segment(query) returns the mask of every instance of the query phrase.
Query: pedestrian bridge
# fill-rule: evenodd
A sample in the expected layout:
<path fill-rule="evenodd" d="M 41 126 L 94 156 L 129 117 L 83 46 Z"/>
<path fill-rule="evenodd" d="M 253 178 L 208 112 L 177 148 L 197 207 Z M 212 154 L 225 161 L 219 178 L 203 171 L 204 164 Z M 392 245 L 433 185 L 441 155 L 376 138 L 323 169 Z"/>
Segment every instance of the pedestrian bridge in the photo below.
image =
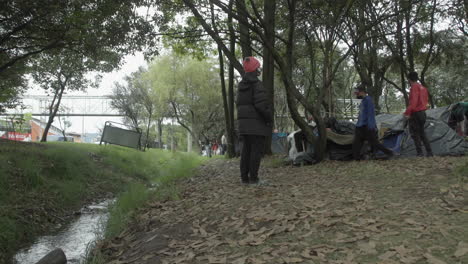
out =
<path fill-rule="evenodd" d="M 56 116 L 98 116 L 102 117 L 107 116 L 111 117 L 113 116 L 117 117 L 124 116 L 111 106 L 111 99 L 109 95 L 98 96 L 82 95 L 63 95 L 61 101 L 59 110 Z M 24 95 L 19 99 L 21 105 L 14 109 L 9 109 L 4 115 L 12 116 L 13 115 L 21 115 L 30 113 L 34 116 L 49 116 L 49 107 L 53 99 L 53 96 L 41 95 Z"/>

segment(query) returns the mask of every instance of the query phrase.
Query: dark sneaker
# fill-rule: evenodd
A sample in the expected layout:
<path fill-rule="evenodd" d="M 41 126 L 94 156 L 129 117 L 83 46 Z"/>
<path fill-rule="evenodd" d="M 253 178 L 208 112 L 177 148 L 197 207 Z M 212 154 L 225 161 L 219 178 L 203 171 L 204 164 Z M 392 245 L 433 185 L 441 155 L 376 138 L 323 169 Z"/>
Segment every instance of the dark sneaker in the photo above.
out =
<path fill-rule="evenodd" d="M 257 186 L 268 186 L 270 185 L 267 181 L 263 180 L 259 180 L 253 183 L 251 181 L 250 185 Z"/>
<path fill-rule="evenodd" d="M 270 185 L 267 181 L 263 180 L 259 180 L 255 181 L 250 181 L 250 185 L 255 186 L 266 186 Z"/>
<path fill-rule="evenodd" d="M 430 152 L 426 154 L 426 157 L 433 157 L 434 156 L 432 152 Z"/>
<path fill-rule="evenodd" d="M 257 178 L 251 178 L 249 181 L 250 184 L 257 184 L 259 181 L 259 179 Z"/>

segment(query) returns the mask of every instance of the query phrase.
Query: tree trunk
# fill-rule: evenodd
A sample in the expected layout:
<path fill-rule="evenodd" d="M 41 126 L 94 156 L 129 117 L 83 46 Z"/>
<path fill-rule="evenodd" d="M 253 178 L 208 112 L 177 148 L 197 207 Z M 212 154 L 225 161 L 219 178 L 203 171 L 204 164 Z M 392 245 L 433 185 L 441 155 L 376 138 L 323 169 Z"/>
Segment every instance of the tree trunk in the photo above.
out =
<path fill-rule="evenodd" d="M 230 62 L 241 75 L 245 74 L 242 65 L 237 59 L 234 52 L 233 52 L 226 47 L 223 42 L 221 37 L 212 30 L 212 29 L 207 23 L 204 18 L 200 13 L 192 0 L 182 0 L 185 4 L 190 9 L 192 13 L 195 17 L 200 23 L 203 28 L 210 36 L 222 49 L 224 53 L 229 60 Z"/>
<path fill-rule="evenodd" d="M 400 72 L 401 90 L 399 90 L 403 93 L 405 101 L 405 104 L 408 105 L 409 101 L 408 95 L 405 88 L 406 86 L 406 76 L 407 72 L 406 69 L 406 65 L 404 53 L 404 44 L 402 32 L 403 28 L 402 24 L 403 24 L 402 18 L 400 14 L 396 19 L 397 19 L 397 24 L 396 37 L 398 45 L 399 56 L 400 66 Z M 396 13 L 399 13 L 400 11 L 401 6 L 398 5 L 398 2 L 395 2 L 395 9 Z"/>
<path fill-rule="evenodd" d="M 279 57 L 279 54 L 276 54 L 275 58 L 279 64 L 281 70 L 280 73 L 286 89 L 287 94 L 288 106 L 291 116 L 296 124 L 303 132 L 307 140 L 313 144 L 315 148 L 315 158 L 318 162 L 324 159 L 326 150 L 326 133 L 324 123 L 318 108 L 313 106 L 306 100 L 302 96 L 294 84 L 292 76 L 292 71 L 293 69 L 292 64 L 294 41 L 296 0 L 292 0 L 289 6 L 288 29 L 288 37 L 286 49 L 286 65 L 283 64 Z M 317 138 L 314 134 L 313 130 L 299 113 L 296 103 L 296 99 L 311 113 L 316 121 L 319 132 L 319 137 Z M 319 96 L 317 102 L 321 102 L 324 100 Z"/>
<path fill-rule="evenodd" d="M 223 134 L 227 134 L 228 142 L 230 138 L 230 133 L 233 129 L 231 126 L 230 117 L 230 113 L 232 110 L 232 108 L 229 108 L 227 94 L 226 89 L 225 74 L 224 59 L 222 49 L 219 45 L 217 45 L 218 49 L 218 56 L 220 68 L 219 70 L 221 85 L 221 90 L 225 120 L 225 128 L 226 132 Z M 216 33 L 217 31 L 215 24 L 213 4 L 211 4 L 212 19 L 212 23 Z M 227 156 L 230 158 L 234 156 L 234 151 L 229 149 L 229 143 L 228 146 Z M 230 25 L 232 22 L 232 18 L 228 18 Z M 232 7 L 232 0 L 230 3 L 230 7 Z"/>
<path fill-rule="evenodd" d="M 231 60 L 228 69 L 228 98 L 227 96 L 228 101 L 229 117 L 228 116 L 230 130 L 227 131 L 227 138 L 228 144 L 227 148 L 229 157 L 233 157 L 237 156 L 236 150 L 235 146 L 237 141 L 235 132 L 234 113 L 235 109 L 234 102 L 234 66 Z M 231 15 L 229 15 L 228 18 L 229 35 L 230 43 L 229 49 L 232 54 L 235 54 L 236 44 L 236 39 L 233 24 L 233 19 Z M 230 0 L 229 5 L 230 10 L 232 10 L 234 0 Z"/>
<path fill-rule="evenodd" d="M 411 31 L 411 27 L 410 18 L 412 10 L 412 1 L 406 1 L 404 2 L 408 5 L 404 8 L 405 21 L 405 25 L 406 31 L 405 29 L 406 45 L 406 49 L 407 57 L 409 65 L 409 69 L 407 73 L 411 72 L 415 70 L 414 61 L 414 57 L 412 45 Z"/>
<path fill-rule="evenodd" d="M 218 48 L 220 67 L 221 89 L 222 95 L 223 105 L 225 120 L 225 128 L 226 132 L 225 133 L 228 139 L 230 138 L 230 132 L 234 129 L 231 127 L 230 116 L 230 111 L 232 111 L 232 109 L 230 109 L 228 105 L 228 101 L 226 89 L 226 85 L 224 77 L 224 61 L 222 53 L 222 49 Z M 228 146 L 227 156 L 230 158 L 234 156 L 234 154 L 233 156 L 234 151 L 230 151 Z"/>
<path fill-rule="evenodd" d="M 145 151 L 147 147 L 149 139 L 149 133 L 151 121 L 152 115 L 152 111 L 149 111 L 149 114 L 147 127 L 146 136 L 146 140 L 143 151 Z"/>
<path fill-rule="evenodd" d="M 324 62 L 322 71 L 323 75 L 323 85 L 324 97 L 323 104 L 327 112 L 326 116 L 330 117 L 334 116 L 334 103 L 333 96 L 334 98 L 332 82 L 333 78 L 332 61 L 332 53 L 333 45 L 330 39 L 325 44 L 324 55 L 323 53 L 324 59 L 323 57 Z"/>
<path fill-rule="evenodd" d="M 271 52 L 268 48 L 264 47 L 263 54 L 263 86 L 267 89 L 269 102 L 271 106 L 272 110 L 272 127 L 275 123 L 275 119 L 274 96 L 274 58 Z M 276 5 L 275 1 L 264 1 L 264 11 L 265 31 L 265 35 L 266 41 L 270 46 L 274 48 L 275 44 L 275 15 Z M 271 132 L 270 135 L 266 137 L 265 152 L 267 154 L 272 154 L 271 146 L 272 138 Z"/>
<path fill-rule="evenodd" d="M 434 49 L 435 41 L 434 36 L 435 14 L 437 5 L 437 1 L 435 0 L 434 0 L 432 9 L 431 14 L 430 31 L 429 35 L 430 41 L 430 47 L 424 63 L 423 70 L 421 71 L 420 80 L 421 78 L 421 83 L 427 88 L 429 96 L 429 102 L 432 108 L 436 107 L 435 106 L 434 100 L 431 92 L 428 85 L 425 81 L 425 77 L 426 73 L 430 66 L 433 60 L 433 58 L 437 56 L 437 54 L 434 54 Z M 468 1 L 466 0 L 465 0 L 465 5 Z"/>
<path fill-rule="evenodd" d="M 65 84 L 62 84 L 60 88 L 56 91 L 56 95 L 57 101 L 54 105 L 55 97 L 51 104 L 49 114 L 49 118 L 45 128 L 42 135 L 41 142 L 46 142 L 47 140 L 47 138 L 48 132 L 58 111 L 61 101 L 63 93 L 65 89 Z"/>
<path fill-rule="evenodd" d="M 249 31 L 248 26 L 242 23 L 239 23 L 240 38 L 240 42 L 242 53 L 243 58 L 247 57 L 252 56 L 252 52 L 250 35 Z M 245 0 L 236 0 L 236 5 L 238 13 L 238 15 L 244 19 L 245 21 L 249 21 L 247 19 L 247 11 L 245 3 Z"/>
<path fill-rule="evenodd" d="M 163 148 L 162 139 L 162 124 L 163 118 L 159 118 L 158 121 L 158 125 L 157 123 L 158 129 L 158 145 L 161 150 Z"/>
<path fill-rule="evenodd" d="M 187 132 L 187 151 L 188 153 L 192 152 L 192 142 L 193 142 L 192 138 L 192 134 L 189 132 Z"/>
<path fill-rule="evenodd" d="M 66 136 L 66 132 L 65 129 L 62 129 L 62 134 L 64 138 L 65 143 L 67 141 L 68 141 Z"/>

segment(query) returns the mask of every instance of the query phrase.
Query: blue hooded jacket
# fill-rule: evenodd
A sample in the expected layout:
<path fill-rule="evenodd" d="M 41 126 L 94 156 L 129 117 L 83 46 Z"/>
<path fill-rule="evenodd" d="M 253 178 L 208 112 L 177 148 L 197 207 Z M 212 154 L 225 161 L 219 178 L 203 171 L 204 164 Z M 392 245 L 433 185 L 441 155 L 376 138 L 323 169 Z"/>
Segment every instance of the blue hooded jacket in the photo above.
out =
<path fill-rule="evenodd" d="M 360 110 L 358 120 L 356 127 L 360 127 L 367 126 L 369 130 L 370 129 L 376 129 L 375 113 L 375 109 L 374 104 L 371 97 L 370 96 L 366 96 L 361 102 L 360 106 Z"/>

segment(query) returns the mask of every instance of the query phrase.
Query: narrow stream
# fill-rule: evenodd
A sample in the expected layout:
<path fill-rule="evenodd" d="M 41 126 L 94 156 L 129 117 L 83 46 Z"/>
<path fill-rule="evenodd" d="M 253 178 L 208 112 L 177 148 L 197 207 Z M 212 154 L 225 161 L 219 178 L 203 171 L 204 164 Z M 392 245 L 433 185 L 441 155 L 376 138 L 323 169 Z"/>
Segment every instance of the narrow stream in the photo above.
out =
<path fill-rule="evenodd" d="M 56 234 L 48 236 L 44 236 L 37 239 L 31 247 L 20 250 L 15 256 L 14 259 L 18 264 L 34 264 L 51 251 L 57 248 L 60 248 L 64 251 L 68 261 L 67 263 L 81 263 L 84 259 L 88 245 L 95 241 L 98 235 L 102 232 L 108 217 L 108 207 L 114 200 L 107 200 L 100 203 L 87 206 L 81 210 L 81 215 L 74 221 L 70 223 L 67 227 Z"/>

